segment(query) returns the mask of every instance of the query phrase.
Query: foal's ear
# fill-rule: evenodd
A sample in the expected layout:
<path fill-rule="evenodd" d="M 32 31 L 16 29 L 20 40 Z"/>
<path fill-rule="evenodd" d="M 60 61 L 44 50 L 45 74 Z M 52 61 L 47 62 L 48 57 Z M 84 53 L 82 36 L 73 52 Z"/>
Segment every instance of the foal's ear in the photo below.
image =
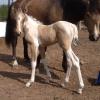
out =
<path fill-rule="evenodd" d="M 16 10 L 13 4 L 11 7 L 11 12 L 14 13 L 16 12 Z"/>
<path fill-rule="evenodd" d="M 27 9 L 25 9 L 24 8 L 23 13 L 27 13 Z"/>
<path fill-rule="evenodd" d="M 15 9 L 14 6 L 13 7 L 12 5 L 11 10 L 15 11 L 13 10 Z"/>
<path fill-rule="evenodd" d="M 22 10 L 19 6 L 18 11 L 21 12 L 22 12 Z"/>

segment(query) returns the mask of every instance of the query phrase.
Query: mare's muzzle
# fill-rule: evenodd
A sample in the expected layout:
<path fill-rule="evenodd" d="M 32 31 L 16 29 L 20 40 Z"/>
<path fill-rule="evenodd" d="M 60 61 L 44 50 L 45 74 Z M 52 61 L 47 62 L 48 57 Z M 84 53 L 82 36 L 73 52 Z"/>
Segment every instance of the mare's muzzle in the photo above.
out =
<path fill-rule="evenodd" d="M 92 41 L 98 41 L 100 37 L 100 35 L 96 36 L 92 34 L 90 35 L 89 36 L 89 40 Z"/>

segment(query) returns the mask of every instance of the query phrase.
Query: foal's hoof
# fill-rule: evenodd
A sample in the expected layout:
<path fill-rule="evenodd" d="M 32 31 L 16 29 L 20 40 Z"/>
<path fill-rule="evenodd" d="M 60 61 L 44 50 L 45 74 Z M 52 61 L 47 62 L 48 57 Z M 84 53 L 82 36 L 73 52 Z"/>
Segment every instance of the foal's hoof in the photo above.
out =
<path fill-rule="evenodd" d="M 31 65 L 31 60 L 29 59 L 24 58 L 24 63 L 29 66 Z"/>
<path fill-rule="evenodd" d="M 84 65 L 86 63 L 82 60 L 80 60 L 80 65 Z"/>
<path fill-rule="evenodd" d="M 61 83 L 61 87 L 64 88 L 65 88 L 65 84 L 63 83 Z"/>
<path fill-rule="evenodd" d="M 24 62 L 26 63 L 30 63 L 31 62 L 30 58 L 24 58 Z"/>
<path fill-rule="evenodd" d="M 30 80 L 26 83 L 26 87 L 30 87 L 32 84 L 33 82 L 34 84 L 34 80 Z"/>
<path fill-rule="evenodd" d="M 31 82 L 27 82 L 26 85 L 26 87 L 30 87 L 31 86 Z"/>
<path fill-rule="evenodd" d="M 50 83 L 50 80 L 46 79 L 48 80 L 45 80 L 46 83 Z"/>
<path fill-rule="evenodd" d="M 77 93 L 80 94 L 82 94 L 82 89 L 78 89 Z"/>

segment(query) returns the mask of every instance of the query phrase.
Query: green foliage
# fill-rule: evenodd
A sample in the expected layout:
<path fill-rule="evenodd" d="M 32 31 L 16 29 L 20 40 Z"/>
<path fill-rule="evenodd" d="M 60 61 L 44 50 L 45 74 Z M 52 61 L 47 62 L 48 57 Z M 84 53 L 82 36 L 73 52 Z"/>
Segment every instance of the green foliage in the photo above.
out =
<path fill-rule="evenodd" d="M 1 5 L 0 8 L 0 21 L 2 21 L 6 20 L 8 12 L 8 6 L 6 5 Z"/>

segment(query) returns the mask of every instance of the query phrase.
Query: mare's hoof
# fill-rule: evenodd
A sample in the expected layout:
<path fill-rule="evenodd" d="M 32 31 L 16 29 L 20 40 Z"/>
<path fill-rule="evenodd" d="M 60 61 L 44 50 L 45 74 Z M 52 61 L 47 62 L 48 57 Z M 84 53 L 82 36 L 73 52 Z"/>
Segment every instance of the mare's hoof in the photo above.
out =
<path fill-rule="evenodd" d="M 11 62 L 10 65 L 14 67 L 18 67 L 18 63 L 17 60 L 15 60 Z"/>

